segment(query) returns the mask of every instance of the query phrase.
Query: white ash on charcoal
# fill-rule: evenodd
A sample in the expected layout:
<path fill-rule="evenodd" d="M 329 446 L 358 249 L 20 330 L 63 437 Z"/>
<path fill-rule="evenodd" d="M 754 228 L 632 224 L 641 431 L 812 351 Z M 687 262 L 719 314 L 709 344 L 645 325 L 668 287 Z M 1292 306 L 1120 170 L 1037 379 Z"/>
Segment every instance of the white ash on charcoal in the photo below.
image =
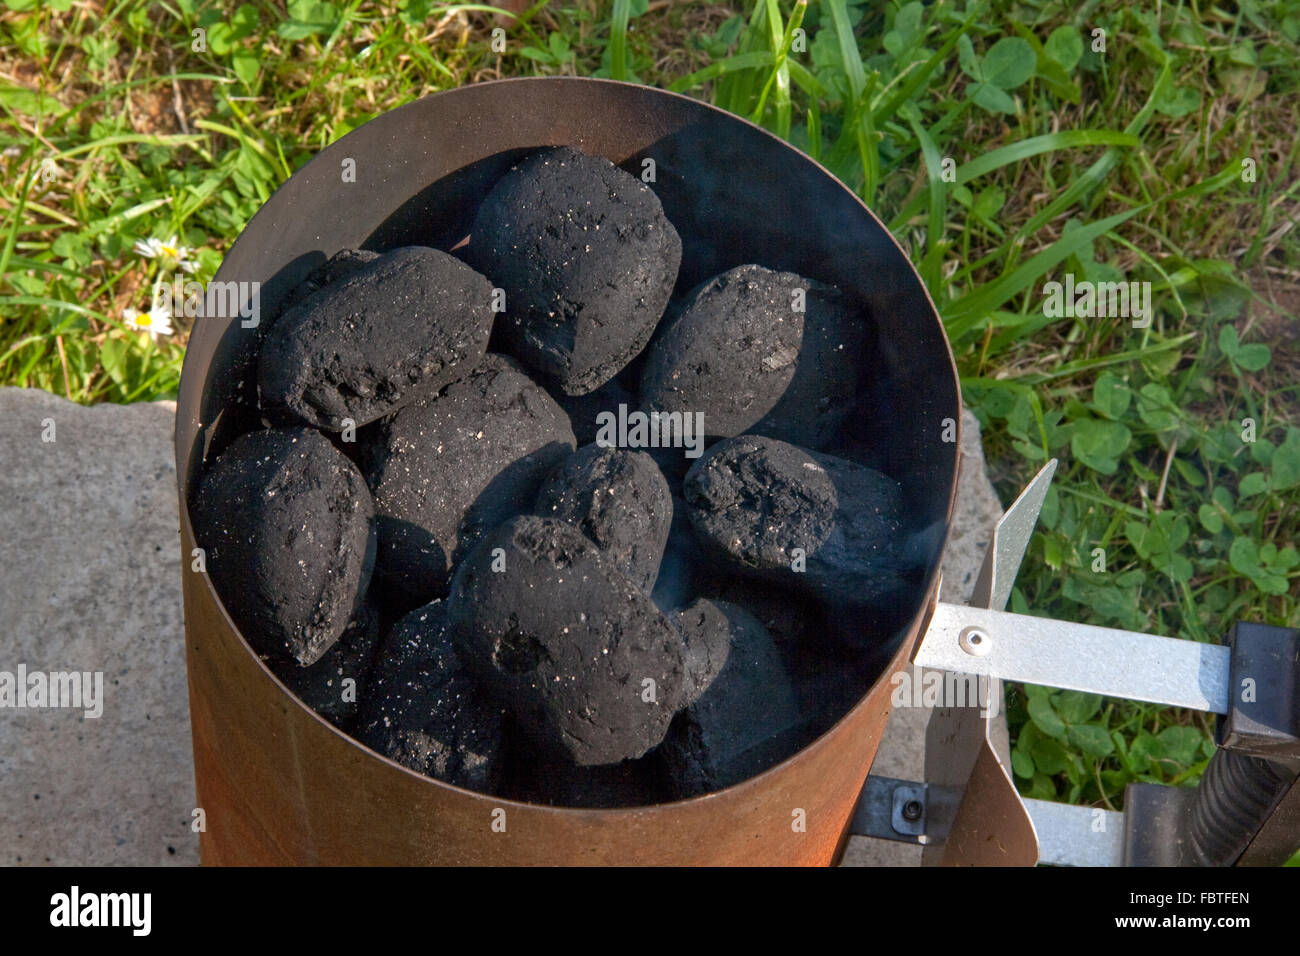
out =
<path fill-rule="evenodd" d="M 449 599 L 449 619 L 463 659 L 508 703 L 519 725 L 542 750 L 563 754 L 580 766 L 611 764 L 640 757 L 661 742 L 684 697 L 683 644 L 680 634 L 636 584 L 626 577 L 600 549 L 572 525 L 553 519 L 522 515 L 487 534 L 457 568 Z"/>
<path fill-rule="evenodd" d="M 365 474 L 374 495 L 379 533 L 378 574 L 386 589 L 409 608 L 444 595 L 452 568 L 485 532 L 513 516 L 530 510 L 545 476 L 574 451 L 575 443 L 565 412 L 512 359 L 491 352 L 470 376 L 450 385 L 432 399 L 410 404 L 370 428 L 361 440 Z"/>
<path fill-rule="evenodd" d="M 275 674 L 295 696 L 335 726 L 349 733 L 355 729 L 360 702 L 366 698 L 371 670 L 380 639 L 380 610 L 367 600 L 352 619 L 336 642 L 316 663 L 305 667 L 294 661 L 276 661 L 269 663 Z"/>
<path fill-rule="evenodd" d="M 539 151 L 512 168 L 491 190 L 477 212 L 466 253 L 467 260 L 506 292 L 506 308 L 497 327 L 509 351 L 568 395 L 581 395 L 602 386 L 633 359 L 647 344 L 671 296 L 681 258 L 681 242 L 652 189 L 603 158 L 588 156 L 567 146 Z"/>
<path fill-rule="evenodd" d="M 485 792 L 496 792 L 503 766 L 503 708 L 489 698 L 462 665 L 449 632 L 445 604 L 435 601 L 406 615 L 392 629 L 380 648 L 363 706 L 358 740 L 412 770 L 454 785 Z"/>
<path fill-rule="evenodd" d="M 691 522 L 705 552 L 733 569 L 813 594 L 828 611 L 889 605 L 911 591 L 908 576 L 914 561 L 904 550 L 903 491 L 896 481 L 872 469 L 763 436 L 743 436 L 718 442 L 690 469 L 683 488 Z"/>
<path fill-rule="evenodd" d="M 542 517 L 556 518 L 574 525 L 612 559 L 616 567 L 643 590 L 649 592 L 656 581 L 672 521 L 673 505 L 668 483 L 652 458 L 643 452 L 601 447 L 592 444 L 580 448 L 548 477 L 537 497 L 534 513 Z"/>
<path fill-rule="evenodd" d="M 205 552 L 206 568 L 228 612 L 256 652 L 269 659 L 292 659 L 303 665 L 315 664 L 335 643 L 361 605 L 375 560 L 372 500 L 360 471 L 320 433 L 308 428 L 257 430 L 238 437 L 205 471 L 191 507 L 196 542 Z"/>
<path fill-rule="evenodd" d="M 705 432 L 712 437 L 730 437 L 746 433 L 760 434 L 818 449 L 831 441 L 843 424 L 860 381 L 867 331 L 864 312 L 836 288 L 789 272 L 777 272 L 752 264 L 739 266 L 705 282 L 686 296 L 684 303 L 650 345 L 640 380 L 640 405 L 649 412 L 705 412 Z"/>
<path fill-rule="evenodd" d="M 380 257 L 379 253 L 367 250 L 343 249 L 333 255 L 325 262 L 315 268 L 296 286 L 285 296 L 280 305 L 280 314 L 282 315 L 322 289 L 348 278 L 367 265 Z"/>
<path fill-rule="evenodd" d="M 348 421 L 358 428 L 468 375 L 483 359 L 492 327 L 491 283 L 457 258 L 431 248 L 412 246 L 395 249 L 348 271 L 347 276 L 321 289 L 281 315 L 267 335 L 259 362 L 258 381 L 264 411 L 271 420 L 299 421 L 332 431 L 341 431 Z"/>
<path fill-rule="evenodd" d="M 710 648 L 706 672 L 722 664 L 699 691 L 699 698 L 678 716 L 658 753 L 670 773 L 678 799 L 722 789 L 754 776 L 795 752 L 798 746 L 800 714 L 796 697 L 773 640 L 761 623 L 744 609 L 722 602 L 699 600 L 680 614 L 681 626 L 692 635 L 692 643 Z"/>

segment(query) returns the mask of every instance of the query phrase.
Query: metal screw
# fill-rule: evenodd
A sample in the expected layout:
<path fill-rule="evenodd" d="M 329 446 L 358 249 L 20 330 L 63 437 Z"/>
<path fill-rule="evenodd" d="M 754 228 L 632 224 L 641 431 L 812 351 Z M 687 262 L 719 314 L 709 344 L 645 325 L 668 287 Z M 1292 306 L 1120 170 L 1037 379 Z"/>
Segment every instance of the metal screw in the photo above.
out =
<path fill-rule="evenodd" d="M 991 652 L 992 646 L 991 637 L 979 627 L 971 626 L 962 630 L 959 635 L 959 645 L 965 652 L 974 656 L 984 656 Z"/>
<path fill-rule="evenodd" d="M 923 811 L 923 806 L 918 800 L 911 800 L 906 803 L 902 809 L 902 814 L 905 819 L 909 821 L 914 822 L 921 818 Z"/>

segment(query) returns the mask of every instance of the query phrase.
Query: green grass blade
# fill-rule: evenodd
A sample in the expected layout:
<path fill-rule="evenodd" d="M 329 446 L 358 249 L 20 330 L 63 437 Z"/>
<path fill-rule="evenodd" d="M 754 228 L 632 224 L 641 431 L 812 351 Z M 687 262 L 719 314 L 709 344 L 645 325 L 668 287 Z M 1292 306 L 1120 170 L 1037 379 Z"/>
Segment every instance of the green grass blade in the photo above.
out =
<path fill-rule="evenodd" d="M 959 298 L 944 309 L 945 323 L 951 338 L 956 341 L 980 324 L 987 315 L 1027 288 L 1065 259 L 1089 247 L 1092 241 L 1148 207 L 1140 206 L 1131 210 L 1096 221 L 1073 231 L 1034 256 L 1013 271 L 998 278 Z"/>
<path fill-rule="evenodd" d="M 865 70 L 849 18 L 845 0 L 824 0 L 823 10 L 828 7 L 831 13 L 846 76 L 850 85 L 851 105 L 855 107 L 861 98 L 866 86 L 866 77 Z"/>
<path fill-rule="evenodd" d="M 610 31 L 610 74 L 613 79 L 623 81 L 627 80 L 626 59 L 626 40 L 631 8 L 631 0 L 614 0 Z"/>
<path fill-rule="evenodd" d="M 9 274 L 9 264 L 16 242 L 20 223 L 22 222 L 31 184 L 35 176 L 37 165 L 35 158 L 37 140 L 33 139 L 28 151 L 28 166 L 20 192 L 18 202 L 13 210 L 12 219 L 8 225 L 4 245 L 0 253 L 0 281 L 6 280 Z"/>
<path fill-rule="evenodd" d="M 908 122 L 921 145 L 929 186 L 929 217 L 926 242 L 931 254 L 941 246 L 943 232 L 944 214 L 947 198 L 946 184 L 942 180 L 941 156 L 932 138 L 920 121 L 917 110 L 913 107 L 904 111 Z M 922 276 L 933 295 L 939 286 L 939 266 L 932 261 L 930 267 L 933 271 Z M 928 254 L 925 259 L 932 260 Z"/>
<path fill-rule="evenodd" d="M 1029 138 L 991 151 L 958 167 L 955 171 L 956 184 L 961 185 L 1004 166 L 1052 151 L 1097 146 L 1137 147 L 1141 145 L 1140 138 L 1130 133 L 1108 130 L 1071 130 Z M 889 224 L 894 231 L 901 230 L 921 209 L 927 198 L 927 192 L 921 192 L 911 198 Z"/>
<path fill-rule="evenodd" d="M 741 54 L 718 61 L 703 69 L 679 78 L 668 86 L 668 91 L 682 93 L 723 76 L 734 75 L 757 68 L 771 66 L 775 61 L 774 55 L 769 51 L 756 51 Z"/>

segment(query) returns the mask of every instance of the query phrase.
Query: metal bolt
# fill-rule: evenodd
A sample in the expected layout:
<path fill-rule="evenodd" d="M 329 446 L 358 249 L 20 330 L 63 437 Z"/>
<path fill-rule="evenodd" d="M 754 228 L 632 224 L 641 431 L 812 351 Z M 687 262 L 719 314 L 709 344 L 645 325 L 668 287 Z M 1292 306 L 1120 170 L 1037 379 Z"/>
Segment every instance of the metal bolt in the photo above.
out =
<path fill-rule="evenodd" d="M 918 800 L 911 800 L 906 803 L 902 809 L 902 815 L 906 820 L 914 822 L 921 818 L 923 811 L 923 806 Z"/>
<path fill-rule="evenodd" d="M 979 627 L 971 626 L 962 630 L 959 635 L 959 645 L 965 652 L 974 656 L 984 656 L 991 652 L 992 646 L 991 637 Z"/>

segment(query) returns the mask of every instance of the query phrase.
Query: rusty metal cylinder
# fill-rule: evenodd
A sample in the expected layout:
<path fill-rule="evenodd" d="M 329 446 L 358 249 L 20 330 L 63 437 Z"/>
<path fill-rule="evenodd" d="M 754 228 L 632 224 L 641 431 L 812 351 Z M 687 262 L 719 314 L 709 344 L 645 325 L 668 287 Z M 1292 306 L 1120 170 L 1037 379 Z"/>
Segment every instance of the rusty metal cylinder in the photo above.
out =
<path fill-rule="evenodd" d="M 835 859 L 888 717 L 892 674 L 905 664 L 936 600 L 939 556 L 952 513 L 959 447 L 954 434 L 960 406 L 956 372 L 941 321 L 920 279 L 890 234 L 854 194 L 808 157 L 754 125 L 689 98 L 630 84 L 574 78 L 503 80 L 435 94 L 381 116 L 324 149 L 276 191 L 237 239 L 214 279 L 246 306 L 196 319 L 180 383 L 176 435 L 187 656 L 198 804 L 203 809 L 202 860 L 207 864 L 828 864 Z M 233 623 L 205 572 L 193 570 L 194 535 L 187 507 L 204 462 L 259 420 L 252 385 L 262 320 L 297 282 L 339 248 L 424 244 L 450 250 L 465 238 L 477 204 L 497 177 L 531 149 L 569 144 L 644 177 L 648 169 L 666 212 L 684 238 L 680 290 L 735 265 L 753 261 L 854 289 L 869 305 L 879 339 L 865 430 L 885 455 L 884 468 L 903 483 L 924 542 L 926 567 L 905 627 L 891 635 L 861 634 L 861 640 L 885 642 L 881 675 L 851 710 L 811 744 L 762 774 L 721 791 L 675 803 L 607 810 L 559 808 L 521 803 L 471 792 L 416 774 L 344 735 L 297 700 L 258 659 Z"/>

